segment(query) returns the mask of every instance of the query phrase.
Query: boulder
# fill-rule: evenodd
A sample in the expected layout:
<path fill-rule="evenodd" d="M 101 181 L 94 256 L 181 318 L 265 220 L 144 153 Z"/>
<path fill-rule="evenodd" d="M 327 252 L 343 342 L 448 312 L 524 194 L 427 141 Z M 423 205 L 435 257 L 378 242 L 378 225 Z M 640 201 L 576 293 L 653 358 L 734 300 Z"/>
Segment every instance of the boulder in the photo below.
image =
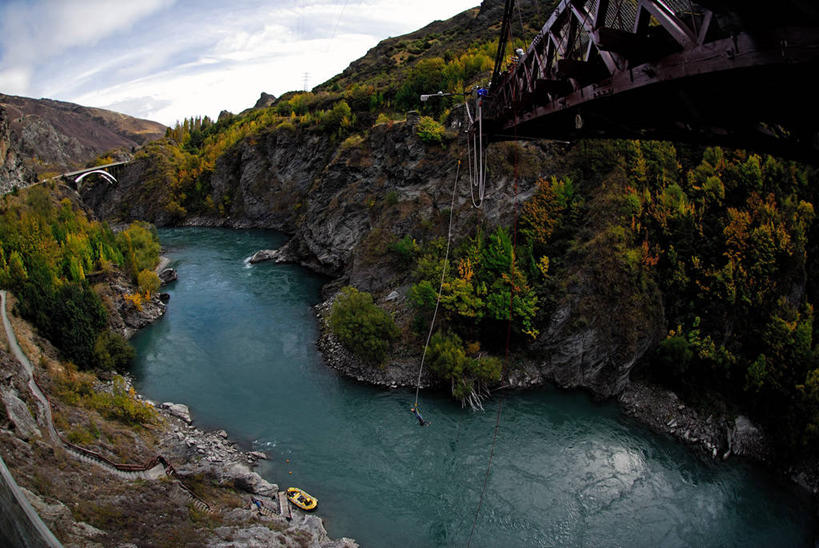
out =
<path fill-rule="evenodd" d="M 278 255 L 278 250 L 271 250 L 262 250 L 258 251 L 251 256 L 249 261 L 252 265 L 257 263 L 276 259 Z"/>
<path fill-rule="evenodd" d="M 228 479 L 232 478 L 234 486 L 238 489 L 254 494 L 271 497 L 275 496 L 278 491 L 278 486 L 267 481 L 257 473 L 250 470 L 248 466 L 238 463 L 233 465 L 227 470 L 226 475 Z"/>
<path fill-rule="evenodd" d="M 191 424 L 192 422 L 188 406 L 171 402 L 163 402 L 160 407 L 167 410 L 171 415 L 181 419 L 188 424 Z"/>
<path fill-rule="evenodd" d="M 36 421 L 32 416 L 27 405 L 17 395 L 15 390 L 11 389 L 4 389 L 2 393 L 2 400 L 5 405 L 8 417 L 15 426 L 18 437 L 24 440 L 28 440 L 37 437 L 41 437 L 41 433 Z"/>
<path fill-rule="evenodd" d="M 165 285 L 177 280 L 178 278 L 177 272 L 172 268 L 165 268 L 159 273 L 159 277 L 162 285 Z"/>
<path fill-rule="evenodd" d="M 734 424 L 729 433 L 729 439 L 730 449 L 734 454 L 762 461 L 766 460 L 769 456 L 769 443 L 763 431 L 758 427 L 746 416 L 740 415 L 735 418 Z"/>

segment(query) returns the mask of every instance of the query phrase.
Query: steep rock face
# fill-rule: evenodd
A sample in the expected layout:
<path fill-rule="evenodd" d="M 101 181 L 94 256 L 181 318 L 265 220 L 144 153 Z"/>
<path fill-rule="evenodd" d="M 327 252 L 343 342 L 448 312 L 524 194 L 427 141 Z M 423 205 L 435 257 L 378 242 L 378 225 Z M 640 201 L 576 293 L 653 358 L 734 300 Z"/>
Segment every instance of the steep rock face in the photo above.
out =
<path fill-rule="evenodd" d="M 314 180 L 323 170 L 334 149 L 329 137 L 284 130 L 265 133 L 254 139 L 244 141 L 218 160 L 210 180 L 214 203 L 229 203 L 225 224 L 235 226 L 260 226 L 274 228 L 288 232 L 295 231 L 309 189 Z"/>
<path fill-rule="evenodd" d="M 662 338 L 664 321 L 661 295 L 656 289 L 640 296 L 645 308 L 639 308 L 631 304 L 636 294 L 619 301 L 606 298 L 606 288 L 590 283 L 584 283 L 570 294 L 551 317 L 546 330 L 533 346 L 534 363 L 543 376 L 565 387 L 587 388 L 599 395 L 607 397 L 619 394 L 628 384 L 631 368 Z"/>
<path fill-rule="evenodd" d="M 256 109 L 261 108 L 265 108 L 271 105 L 275 102 L 276 98 L 274 95 L 265 92 L 261 92 L 260 97 L 255 104 L 253 108 Z"/>
<path fill-rule="evenodd" d="M 8 112 L 9 123 L 16 135 L 18 147 L 28 166 L 38 173 L 50 172 L 64 172 L 79 166 L 112 149 L 132 149 L 164 135 L 165 127 L 161 124 L 102 109 L 87 107 L 65 102 L 46 99 L 34 99 L 0 94 L 0 103 Z"/>
<path fill-rule="evenodd" d="M 11 133 L 8 121 L 8 114 L 5 108 L 0 104 L 0 193 L 5 193 L 16 187 L 25 185 L 33 181 L 33 174 L 24 166 L 15 141 Z"/>
<path fill-rule="evenodd" d="M 339 143 L 326 135 L 300 130 L 268 131 L 243 140 L 219 158 L 208 180 L 214 204 L 226 204 L 224 216 L 210 214 L 175 219 L 162 207 L 166 185 L 155 185 L 148 193 L 141 183 L 168 169 L 162 155 L 138 159 L 124 169 L 118 186 L 98 185 L 86 192 L 85 199 L 101 217 L 126 221 L 142 217 L 158 224 L 274 228 L 294 235 L 275 255 L 277 261 L 297 262 L 337 279 L 327 290 L 349 283 L 382 299 L 397 287 L 407 290 L 407 273 L 388 250 L 389 244 L 406 235 L 423 240 L 446 234 L 458 161 L 465 158 L 465 143 L 459 137 L 442 146 L 422 143 L 410 117 L 408 121 L 375 126 L 366 135 Z M 588 244 L 567 268 L 566 278 L 573 280 L 554 309 L 542 319 L 539 338 L 528 346 L 525 368 L 511 373 L 510 383 L 525 387 L 550 380 L 566 386 L 585 387 L 606 396 L 621 392 L 632 367 L 661 336 L 664 319 L 659 291 L 633 280 L 623 266 L 608 260 L 606 245 Z M 565 151 L 558 144 L 545 143 L 493 144 L 488 154 L 492 177 L 481 209 L 473 208 L 467 168 L 462 164 L 454 200 L 453 235 L 456 242 L 472 235 L 480 224 L 491 228 L 512 223 L 516 206 L 533 194 L 535 178 L 560 172 Z M 602 232 L 607 221 L 604 215 L 591 230 L 592 234 Z M 517 185 L 512 174 L 515 161 L 520 175 Z M 449 126 L 458 128 L 456 115 Z"/>

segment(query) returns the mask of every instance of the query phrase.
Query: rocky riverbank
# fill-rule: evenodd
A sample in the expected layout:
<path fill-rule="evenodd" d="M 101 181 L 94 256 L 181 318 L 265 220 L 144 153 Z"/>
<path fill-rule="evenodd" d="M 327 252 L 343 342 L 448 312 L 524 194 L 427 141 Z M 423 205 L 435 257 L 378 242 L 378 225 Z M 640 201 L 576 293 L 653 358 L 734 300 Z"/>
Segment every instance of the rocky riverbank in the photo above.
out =
<path fill-rule="evenodd" d="M 351 539 L 330 540 L 320 518 L 294 509 L 290 522 L 275 513 L 277 486 L 264 480 L 253 468 L 258 460 L 268 458 L 263 453 L 241 449 L 224 431 L 206 432 L 196 427 L 185 405 L 168 402 L 153 404 L 135 393 L 127 378 L 116 376 L 107 380 L 94 380 L 88 373 L 78 373 L 59 361 L 56 350 L 18 317 L 9 318 L 20 344 L 33 363 L 35 379 L 49 397 L 53 424 L 63 438 L 112 462 L 140 465 L 161 454 L 173 468 L 184 489 L 175 481 L 123 478 L 102 466 L 75 457 L 49 434 L 50 419 L 29 389 L 27 372 L 11 353 L 4 335 L 0 337 L 0 393 L 6 411 L 0 415 L 0 449 L 14 477 L 50 529 L 67 546 L 116 546 L 193 544 L 207 546 L 287 546 L 356 547 Z M 128 418 L 142 409 L 153 409 L 151 420 L 130 423 Z M 191 493 L 211 508 L 206 512 L 191 502 Z M 254 505 L 254 500 L 263 505 L 264 511 Z"/>

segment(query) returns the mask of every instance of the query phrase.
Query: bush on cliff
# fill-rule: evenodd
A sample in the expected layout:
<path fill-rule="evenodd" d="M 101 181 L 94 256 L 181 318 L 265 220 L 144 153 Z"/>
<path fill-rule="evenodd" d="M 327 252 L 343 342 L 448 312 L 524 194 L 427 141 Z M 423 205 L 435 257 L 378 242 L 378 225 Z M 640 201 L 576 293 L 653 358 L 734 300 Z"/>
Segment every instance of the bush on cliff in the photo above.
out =
<path fill-rule="evenodd" d="M 135 355 L 135 351 L 130 345 L 124 337 L 112 331 L 104 330 L 98 336 L 94 346 L 94 351 L 95 359 L 99 368 L 107 370 L 111 370 L 124 371 L 128 366 Z"/>
<path fill-rule="evenodd" d="M 476 406 L 481 397 L 487 393 L 488 387 L 500 380 L 502 371 L 502 361 L 496 357 L 486 356 L 471 357 L 459 336 L 451 333 L 443 335 L 438 331 L 431 339 L 429 349 L 429 365 L 431 370 L 438 378 L 450 382 L 452 395 L 464 404 L 469 403 Z"/>
<path fill-rule="evenodd" d="M 333 305 L 330 318 L 330 328 L 346 348 L 368 362 L 378 364 L 383 362 L 392 343 L 398 337 L 399 332 L 391 315 L 374 304 L 372 297 L 369 293 L 359 291 L 351 286 L 343 288 Z"/>
<path fill-rule="evenodd" d="M 416 127 L 416 132 L 418 136 L 424 143 L 431 144 L 441 144 L 445 131 L 444 126 L 431 117 L 426 116 L 422 116 Z"/>

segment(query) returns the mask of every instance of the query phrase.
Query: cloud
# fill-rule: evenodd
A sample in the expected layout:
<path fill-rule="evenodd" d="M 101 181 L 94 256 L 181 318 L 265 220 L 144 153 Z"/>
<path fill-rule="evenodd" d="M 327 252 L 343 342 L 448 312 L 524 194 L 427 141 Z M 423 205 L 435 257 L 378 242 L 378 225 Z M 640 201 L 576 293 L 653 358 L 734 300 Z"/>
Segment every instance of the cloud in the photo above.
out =
<path fill-rule="evenodd" d="M 229 5 L 213 0 L 145 0 L 112 3 L 101 0 L 14 0 L 0 9 L 0 91 L 55 98 L 115 110 L 169 124 L 188 115 L 217 115 L 223 108 L 236 112 L 253 105 L 262 90 L 277 95 L 303 86 L 305 73 L 309 73 L 310 88 L 334 76 L 386 36 L 408 33 L 436 19 L 444 19 L 478 4 L 479 0 L 284 0 L 243 0 Z"/>
<path fill-rule="evenodd" d="M 103 105 L 102 108 L 119 112 L 128 112 L 132 115 L 141 118 L 149 118 L 154 113 L 160 111 L 173 103 L 170 99 L 160 99 L 150 96 L 144 96 L 140 97 L 128 97 L 106 105 Z"/>
<path fill-rule="evenodd" d="M 119 2 L 115 9 L 108 0 L 46 0 L 39 3 L 15 1 L 6 3 L 2 11 L 2 26 L 0 30 L 0 42 L 3 52 L 2 62 L 22 62 L 58 54 L 71 47 L 93 45 L 103 38 L 131 27 L 150 14 L 172 4 L 172 0 L 141 0 L 137 2 Z"/>
<path fill-rule="evenodd" d="M 11 67 L 0 71 L 0 92 L 6 92 L 12 94 L 25 94 L 29 87 L 31 81 L 32 71 L 27 67 L 19 66 L 17 67 Z"/>

